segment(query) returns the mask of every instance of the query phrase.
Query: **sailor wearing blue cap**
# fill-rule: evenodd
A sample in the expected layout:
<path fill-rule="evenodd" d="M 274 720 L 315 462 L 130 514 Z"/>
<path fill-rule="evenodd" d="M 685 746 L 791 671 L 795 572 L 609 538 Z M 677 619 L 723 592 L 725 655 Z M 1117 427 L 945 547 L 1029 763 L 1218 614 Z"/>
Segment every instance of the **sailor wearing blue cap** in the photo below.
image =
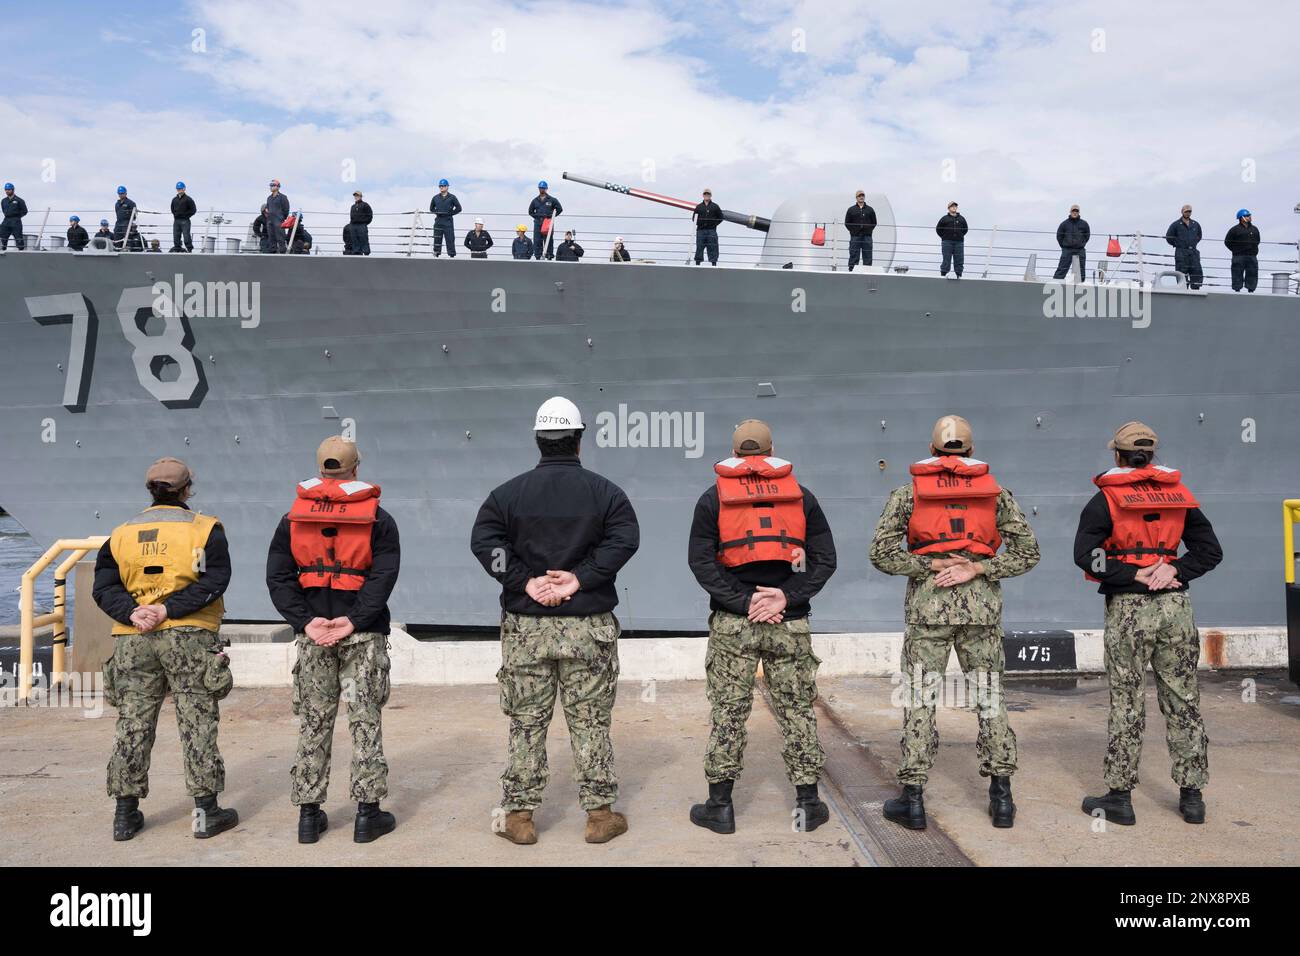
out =
<path fill-rule="evenodd" d="M 0 214 L 4 217 L 0 221 L 0 250 L 7 249 L 9 238 L 14 238 L 18 250 L 25 250 L 25 241 L 21 219 L 27 215 L 28 209 L 24 200 L 16 196 L 13 184 L 7 181 L 4 185 L 4 196 L 0 201 Z"/>
<path fill-rule="evenodd" d="M 126 187 L 120 185 L 117 189 L 118 198 L 114 206 L 116 221 L 112 235 L 114 241 L 124 247 L 130 221 L 136 206 L 135 202 L 127 197 Z"/>
<path fill-rule="evenodd" d="M 85 229 L 80 226 L 80 216 L 72 215 L 69 219 L 69 227 L 67 231 L 67 244 L 69 249 L 73 251 L 81 251 L 89 244 L 90 238 Z"/>
<path fill-rule="evenodd" d="M 431 199 L 430 210 L 435 216 L 433 231 L 433 254 L 435 258 L 441 255 L 444 238 L 446 242 L 448 255 L 453 258 L 456 256 L 456 245 L 454 232 L 454 216 L 464 210 L 455 195 L 450 193 L 448 180 L 444 178 L 438 181 L 438 193 Z"/>
<path fill-rule="evenodd" d="M 548 194 L 548 183 L 542 179 L 538 183 L 538 195 L 532 199 L 527 214 L 532 217 L 534 222 L 534 259 L 541 260 L 543 253 L 544 239 L 546 242 L 546 258 L 550 260 L 554 259 L 554 234 L 553 223 L 547 222 L 563 212 L 562 206 L 556 198 Z M 546 231 L 542 231 L 545 223 Z"/>
<path fill-rule="evenodd" d="M 173 245 L 170 252 L 192 252 L 191 227 L 191 220 L 197 211 L 195 202 L 186 192 L 186 187 L 184 181 L 177 181 L 176 186 L 176 194 L 171 203 L 171 211 L 174 218 L 173 229 Z"/>
<path fill-rule="evenodd" d="M 1231 253 L 1231 283 L 1234 292 L 1241 291 L 1244 286 L 1248 292 L 1252 293 L 1256 290 L 1258 281 L 1258 264 L 1257 255 L 1260 242 L 1260 231 L 1252 224 L 1250 210 L 1243 208 L 1237 211 L 1237 224 L 1230 228 L 1225 237 L 1224 243 Z"/>

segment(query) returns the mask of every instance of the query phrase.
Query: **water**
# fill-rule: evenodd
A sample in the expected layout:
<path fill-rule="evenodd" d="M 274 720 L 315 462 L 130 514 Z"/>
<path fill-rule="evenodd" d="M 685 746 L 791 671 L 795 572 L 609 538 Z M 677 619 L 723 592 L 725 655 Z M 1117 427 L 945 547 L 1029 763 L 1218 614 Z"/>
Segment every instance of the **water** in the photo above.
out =
<path fill-rule="evenodd" d="M 22 574 L 40 557 L 42 551 L 17 521 L 10 515 L 0 515 L 0 625 L 16 625 L 19 621 L 19 589 Z M 52 576 L 46 576 L 37 586 L 36 604 L 38 611 L 48 610 L 52 602 L 53 589 Z"/>

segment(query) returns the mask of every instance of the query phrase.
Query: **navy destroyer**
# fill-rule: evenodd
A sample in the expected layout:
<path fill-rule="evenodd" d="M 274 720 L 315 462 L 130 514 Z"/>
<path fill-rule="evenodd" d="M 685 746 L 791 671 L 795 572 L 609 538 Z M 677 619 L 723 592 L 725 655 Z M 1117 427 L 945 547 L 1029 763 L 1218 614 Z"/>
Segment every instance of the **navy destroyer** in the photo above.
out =
<path fill-rule="evenodd" d="M 275 619 L 263 580 L 267 544 L 324 435 L 353 434 L 363 454 L 363 469 L 403 528 L 404 570 L 391 604 L 397 620 L 445 627 L 493 625 L 499 618 L 496 590 L 468 553 L 469 531 L 478 506 L 492 486 L 531 465 L 533 409 L 555 393 L 573 398 L 589 423 L 583 461 L 627 489 L 644 529 L 641 550 L 618 580 L 625 629 L 700 632 L 708 607 L 685 562 L 692 509 L 739 420 L 758 416 L 770 422 L 803 481 L 815 489 L 838 539 L 841 567 L 819 601 L 815 631 L 900 631 L 900 589 L 868 566 L 866 544 L 885 497 L 926 449 L 932 422 L 950 411 L 973 422 L 977 450 L 1023 505 L 1044 549 L 1038 569 L 1006 584 L 1008 625 L 1025 628 L 1098 627 L 1101 604 L 1070 561 L 1074 528 L 1094 475 L 1108 466 L 1107 440 L 1118 423 L 1139 418 L 1159 429 L 1162 459 L 1184 470 L 1223 540 L 1226 572 L 1196 583 L 1200 624 L 1277 626 L 1285 619 L 1278 579 L 1279 503 L 1296 495 L 1297 391 L 1291 335 L 1300 316 L 1292 245 L 1272 294 L 1234 297 L 1161 275 L 1155 247 L 1129 241 L 1123 257 L 1064 284 L 1041 280 L 1031 255 L 969 237 L 965 279 L 941 279 L 916 255 L 884 196 L 868 197 L 879 215 L 873 268 L 842 272 L 844 196 L 811 196 L 784 202 L 767 218 L 729 212 L 727 220 L 748 231 L 725 234 L 722 267 L 684 265 L 684 232 L 628 242 L 648 263 L 615 266 L 596 253 L 580 264 L 429 259 L 426 224 L 416 215 L 371 256 L 289 256 L 249 255 L 208 223 L 204 255 L 52 250 L 48 241 L 0 255 L 0 501 L 39 542 L 104 533 L 138 509 L 143 469 L 160 454 L 182 456 L 196 471 L 196 508 L 221 516 L 231 541 L 235 573 L 226 601 L 231 620 Z M 595 179 L 569 179 L 674 206 L 683 202 Z M 320 238 L 328 217 L 306 214 Z"/>

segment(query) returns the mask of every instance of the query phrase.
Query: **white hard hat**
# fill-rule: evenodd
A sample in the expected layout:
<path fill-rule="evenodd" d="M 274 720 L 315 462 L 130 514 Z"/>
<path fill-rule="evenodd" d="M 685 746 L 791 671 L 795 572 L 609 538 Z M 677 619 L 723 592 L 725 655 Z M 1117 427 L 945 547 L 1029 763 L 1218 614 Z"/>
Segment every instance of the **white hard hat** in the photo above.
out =
<path fill-rule="evenodd" d="M 479 225 L 483 224 L 483 219 L 481 218 L 475 218 L 474 220 L 474 224 Z"/>
<path fill-rule="evenodd" d="M 579 411 L 576 405 L 565 397 L 557 396 L 545 400 L 536 413 L 534 432 L 566 432 L 585 428 Z"/>

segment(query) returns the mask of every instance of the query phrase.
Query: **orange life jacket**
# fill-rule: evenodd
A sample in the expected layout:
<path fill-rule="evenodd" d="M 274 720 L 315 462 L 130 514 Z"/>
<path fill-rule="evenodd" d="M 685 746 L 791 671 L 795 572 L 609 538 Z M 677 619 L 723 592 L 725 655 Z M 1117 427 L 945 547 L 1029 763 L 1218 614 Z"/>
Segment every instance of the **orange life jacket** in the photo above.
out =
<path fill-rule="evenodd" d="M 719 503 L 719 545 L 718 560 L 730 568 L 757 561 L 796 561 L 804 555 L 806 518 L 803 506 L 803 492 L 793 474 L 791 462 L 768 456 L 745 456 L 729 458 L 715 465 Z"/>
<path fill-rule="evenodd" d="M 995 555 L 1001 543 L 996 521 L 997 499 L 1001 489 L 986 463 L 972 458 L 947 455 L 925 459 L 910 466 L 913 482 L 914 501 L 907 534 L 909 550 L 921 554 L 963 551 L 989 556 Z"/>
<path fill-rule="evenodd" d="M 1112 532 L 1103 544 L 1106 558 L 1145 568 L 1177 557 L 1187 510 L 1199 506 L 1192 494 L 1181 482 L 1179 470 L 1152 464 L 1139 468 L 1116 467 L 1096 477 L 1094 481 L 1106 497 L 1112 522 Z M 1084 575 L 1090 580 L 1098 580 L 1090 575 Z"/>
<path fill-rule="evenodd" d="M 300 584 L 305 588 L 327 587 L 347 591 L 359 591 L 372 564 L 371 533 L 378 509 L 380 493 L 379 486 L 355 479 L 347 480 L 312 478 L 297 484 L 297 497 L 289 512 L 291 553 L 298 565 Z"/>

